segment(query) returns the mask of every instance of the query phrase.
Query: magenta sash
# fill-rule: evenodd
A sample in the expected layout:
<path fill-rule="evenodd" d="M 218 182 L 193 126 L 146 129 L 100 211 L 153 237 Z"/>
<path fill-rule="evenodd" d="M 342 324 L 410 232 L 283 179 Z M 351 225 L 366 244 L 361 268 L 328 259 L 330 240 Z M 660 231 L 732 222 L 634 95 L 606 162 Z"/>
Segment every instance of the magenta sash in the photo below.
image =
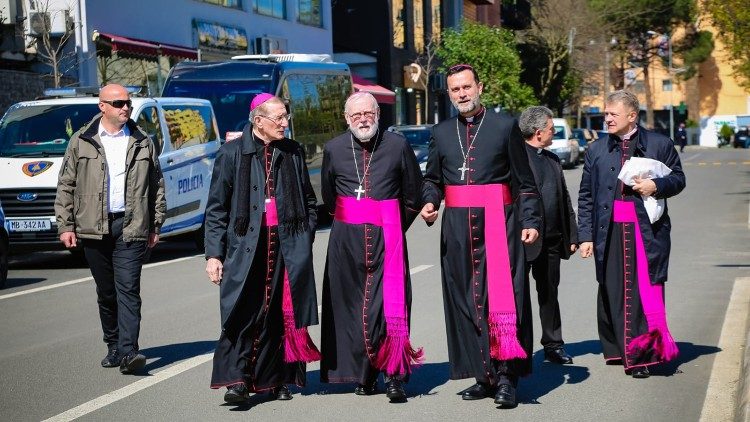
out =
<path fill-rule="evenodd" d="M 353 197 L 344 197 L 339 196 L 336 201 L 335 220 L 348 224 L 370 224 L 382 227 L 385 251 L 384 258 L 383 291 L 383 303 L 387 335 L 379 349 L 374 365 L 390 376 L 398 374 L 403 375 L 411 372 L 411 366 L 420 364 L 423 358 L 422 348 L 415 350 L 410 345 L 406 297 L 404 250 L 400 203 L 398 199 L 376 200 L 369 198 L 357 199 Z"/>
<path fill-rule="evenodd" d="M 284 324 L 284 358 L 286 363 L 299 362 L 311 362 L 320 360 L 321 356 L 319 351 L 312 340 L 306 327 L 297 328 L 295 322 L 292 296 L 288 271 L 284 267 L 284 274 L 282 298 L 282 309 Z M 266 204 L 266 210 L 264 217 L 263 226 L 270 227 L 278 226 L 278 217 L 275 198 L 271 198 Z"/>
<path fill-rule="evenodd" d="M 517 318 L 507 238 L 504 206 L 512 203 L 510 188 L 507 184 L 489 184 L 485 185 L 445 185 L 445 207 L 467 208 L 472 207 L 485 209 L 484 229 L 486 252 L 486 267 L 489 311 L 490 353 L 493 358 L 500 360 L 507 360 L 527 357 L 526 353 L 519 343 L 517 335 Z"/>
<path fill-rule="evenodd" d="M 637 354 L 653 352 L 656 358 L 662 361 L 668 361 L 676 357 L 679 351 L 669 331 L 667 324 L 662 284 L 652 284 L 650 280 L 647 255 L 635 207 L 635 203 L 626 201 L 615 200 L 613 210 L 613 221 L 619 223 L 633 223 L 635 228 L 636 265 L 639 293 L 649 332 L 634 338 L 627 346 L 627 354 Z"/>

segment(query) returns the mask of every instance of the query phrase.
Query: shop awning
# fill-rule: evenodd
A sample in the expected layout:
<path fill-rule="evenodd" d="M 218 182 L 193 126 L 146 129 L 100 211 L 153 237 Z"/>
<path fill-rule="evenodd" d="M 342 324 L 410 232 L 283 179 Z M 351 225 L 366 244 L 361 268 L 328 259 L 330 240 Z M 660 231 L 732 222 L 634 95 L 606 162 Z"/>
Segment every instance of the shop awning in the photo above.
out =
<path fill-rule="evenodd" d="M 368 92 L 374 96 L 378 103 L 385 104 L 395 104 L 396 100 L 396 96 L 395 92 L 367 80 L 356 75 L 352 74 L 353 87 L 355 91 Z"/>
<path fill-rule="evenodd" d="M 93 38 L 97 45 L 97 49 L 103 49 L 111 54 L 114 53 L 125 56 L 148 57 L 167 56 L 192 60 L 198 60 L 198 50 L 186 47 L 138 39 L 105 33 L 100 33 L 95 31 Z"/>

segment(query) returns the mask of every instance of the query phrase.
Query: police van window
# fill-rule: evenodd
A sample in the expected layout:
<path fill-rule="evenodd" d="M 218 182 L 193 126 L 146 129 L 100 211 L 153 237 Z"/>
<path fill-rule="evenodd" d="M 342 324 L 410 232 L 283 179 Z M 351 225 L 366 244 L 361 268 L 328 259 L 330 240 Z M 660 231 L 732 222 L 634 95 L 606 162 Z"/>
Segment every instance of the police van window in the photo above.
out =
<path fill-rule="evenodd" d="M 308 160 L 314 160 L 318 154 L 322 154 L 322 147 L 325 142 L 346 130 L 346 123 L 343 117 L 344 103 L 351 90 L 351 84 L 349 78 L 345 75 L 305 74 L 290 74 L 285 79 L 282 85 L 282 96 L 290 105 L 293 119 L 290 123 L 295 140 L 305 145 Z"/>
<path fill-rule="evenodd" d="M 63 156 L 72 135 L 88 123 L 99 112 L 98 105 L 94 104 L 34 105 L 17 105 L 10 108 L 0 123 L 0 157 L 46 157 Z"/>
<path fill-rule="evenodd" d="M 147 133 L 157 148 L 157 152 L 161 152 L 163 148 L 163 134 L 159 120 L 157 108 L 152 106 L 148 106 L 139 114 L 136 124 Z"/>
<path fill-rule="evenodd" d="M 166 121 L 173 151 L 195 145 L 203 144 L 216 139 L 212 118 L 210 106 L 188 105 L 163 105 L 164 115 Z"/>

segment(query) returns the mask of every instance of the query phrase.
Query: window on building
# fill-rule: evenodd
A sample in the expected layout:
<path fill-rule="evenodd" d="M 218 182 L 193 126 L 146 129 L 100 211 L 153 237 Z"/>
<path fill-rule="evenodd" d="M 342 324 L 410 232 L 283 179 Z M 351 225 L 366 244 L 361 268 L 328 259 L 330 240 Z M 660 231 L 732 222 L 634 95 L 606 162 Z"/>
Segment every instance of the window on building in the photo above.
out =
<path fill-rule="evenodd" d="M 300 23 L 311 26 L 322 27 L 323 23 L 321 5 L 321 0 L 298 0 L 298 19 Z"/>
<path fill-rule="evenodd" d="M 136 122 L 139 127 L 143 129 L 150 138 L 156 147 L 157 151 L 161 152 L 163 148 L 163 136 L 158 114 L 156 107 L 151 106 L 144 108 L 138 117 Z"/>
<path fill-rule="evenodd" d="M 585 96 L 598 96 L 599 94 L 599 86 L 595 85 L 587 84 L 582 87 L 582 94 Z"/>
<path fill-rule="evenodd" d="M 397 48 L 405 48 L 405 24 L 406 10 L 404 0 L 392 0 L 392 16 L 393 38 L 393 46 Z"/>
<path fill-rule="evenodd" d="M 668 79 L 664 80 L 662 80 L 662 91 L 668 92 L 673 90 L 672 85 L 672 81 Z"/>
<path fill-rule="evenodd" d="M 645 86 L 643 81 L 641 80 L 638 80 L 634 81 L 630 88 L 633 92 L 638 93 L 644 93 L 645 91 Z"/>
<path fill-rule="evenodd" d="M 441 28 L 441 9 L 440 0 L 429 0 L 431 7 L 431 19 L 432 17 L 431 26 L 431 35 L 434 42 L 438 42 L 440 40 Z"/>
<path fill-rule="evenodd" d="M 253 11 L 258 14 L 284 19 L 286 18 L 286 0 L 253 0 Z"/>
<path fill-rule="evenodd" d="M 424 15 L 423 0 L 413 0 L 413 17 L 414 39 L 414 46 L 415 50 L 419 53 L 423 52 L 424 48 L 425 41 L 424 20 Z"/>
<path fill-rule="evenodd" d="M 205 106 L 163 105 L 164 115 L 169 132 L 172 148 L 172 150 L 177 150 L 195 145 L 203 144 L 216 138 L 212 121 L 211 107 L 207 105 Z"/>
<path fill-rule="evenodd" d="M 214 4 L 227 7 L 237 8 L 241 8 L 242 6 L 242 0 L 199 0 L 207 3 Z"/>

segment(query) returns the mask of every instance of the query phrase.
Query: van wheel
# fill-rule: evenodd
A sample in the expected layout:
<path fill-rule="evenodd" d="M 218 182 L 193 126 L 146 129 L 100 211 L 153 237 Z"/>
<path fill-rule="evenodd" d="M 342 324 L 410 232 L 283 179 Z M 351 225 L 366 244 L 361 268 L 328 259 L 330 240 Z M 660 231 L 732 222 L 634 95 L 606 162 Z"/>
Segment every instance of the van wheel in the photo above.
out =
<path fill-rule="evenodd" d="M 193 233 L 194 240 L 196 248 L 199 252 L 205 252 L 205 222 L 200 228 Z"/>
<path fill-rule="evenodd" d="M 0 289 L 4 289 L 7 279 L 9 264 L 9 260 L 8 256 L 10 250 L 7 238 L 0 233 Z"/>

